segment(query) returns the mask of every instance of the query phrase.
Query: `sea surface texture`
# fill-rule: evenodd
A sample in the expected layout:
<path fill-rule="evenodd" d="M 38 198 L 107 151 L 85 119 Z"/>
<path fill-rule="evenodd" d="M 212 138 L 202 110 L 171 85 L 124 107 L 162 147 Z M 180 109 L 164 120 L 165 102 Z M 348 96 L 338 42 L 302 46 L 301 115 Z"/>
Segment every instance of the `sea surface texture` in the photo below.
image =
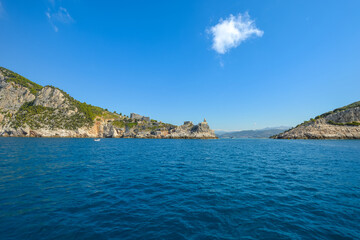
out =
<path fill-rule="evenodd" d="M 99 143 L 89 139 L 46 139 L 0 138 L 0 239 L 192 239 L 360 239 L 360 141 L 332 140 L 270 140 L 263 139 L 225 140 L 168 140 L 134 139 L 102 139 Z"/>

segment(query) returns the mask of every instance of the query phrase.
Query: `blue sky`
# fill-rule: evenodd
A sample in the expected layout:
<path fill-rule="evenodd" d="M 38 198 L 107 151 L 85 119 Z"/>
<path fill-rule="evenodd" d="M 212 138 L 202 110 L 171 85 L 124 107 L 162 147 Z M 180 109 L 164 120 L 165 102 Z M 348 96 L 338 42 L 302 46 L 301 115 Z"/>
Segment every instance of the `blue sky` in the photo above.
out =
<path fill-rule="evenodd" d="M 235 130 L 260 128 L 276 126 L 293 126 L 326 111 L 360 100 L 360 13 L 360 1 L 355 0 L 339 1 L 253 1 L 148 1 L 42 0 L 35 1 L 19 0 L 0 0 L 0 65 L 19 73 L 40 84 L 57 86 L 81 101 L 127 114 L 134 112 L 174 124 L 180 124 L 185 120 L 200 122 L 205 116 L 213 129 Z"/>

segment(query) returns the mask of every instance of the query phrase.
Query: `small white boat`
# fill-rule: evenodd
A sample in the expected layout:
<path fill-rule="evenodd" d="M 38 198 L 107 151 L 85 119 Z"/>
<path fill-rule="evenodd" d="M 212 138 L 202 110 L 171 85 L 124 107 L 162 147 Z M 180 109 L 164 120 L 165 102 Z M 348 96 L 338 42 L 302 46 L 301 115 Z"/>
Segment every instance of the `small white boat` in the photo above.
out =
<path fill-rule="evenodd" d="M 101 140 L 99 139 L 94 139 L 94 141 L 99 142 Z"/>

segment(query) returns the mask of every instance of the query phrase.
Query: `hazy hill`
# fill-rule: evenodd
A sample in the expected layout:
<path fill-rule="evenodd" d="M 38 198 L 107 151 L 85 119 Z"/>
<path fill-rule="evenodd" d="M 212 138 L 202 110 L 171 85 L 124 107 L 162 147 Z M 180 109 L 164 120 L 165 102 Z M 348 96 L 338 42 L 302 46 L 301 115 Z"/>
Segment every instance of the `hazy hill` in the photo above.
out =
<path fill-rule="evenodd" d="M 290 129 L 287 127 L 280 127 L 276 128 L 268 128 L 256 130 L 250 130 L 236 131 L 223 133 L 217 134 L 219 138 L 269 138 L 269 137 L 282 132 L 287 129 Z"/>

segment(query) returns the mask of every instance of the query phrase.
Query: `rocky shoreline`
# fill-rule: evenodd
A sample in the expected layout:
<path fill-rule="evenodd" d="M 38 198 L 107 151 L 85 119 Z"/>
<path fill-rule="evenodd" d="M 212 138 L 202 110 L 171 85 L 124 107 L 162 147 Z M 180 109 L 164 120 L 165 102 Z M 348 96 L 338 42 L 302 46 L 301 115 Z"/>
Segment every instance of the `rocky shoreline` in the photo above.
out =
<path fill-rule="evenodd" d="M 323 114 L 303 123 L 292 129 L 286 131 L 277 135 L 270 137 L 276 139 L 360 139 L 360 102 L 356 102 L 349 105 Z"/>

